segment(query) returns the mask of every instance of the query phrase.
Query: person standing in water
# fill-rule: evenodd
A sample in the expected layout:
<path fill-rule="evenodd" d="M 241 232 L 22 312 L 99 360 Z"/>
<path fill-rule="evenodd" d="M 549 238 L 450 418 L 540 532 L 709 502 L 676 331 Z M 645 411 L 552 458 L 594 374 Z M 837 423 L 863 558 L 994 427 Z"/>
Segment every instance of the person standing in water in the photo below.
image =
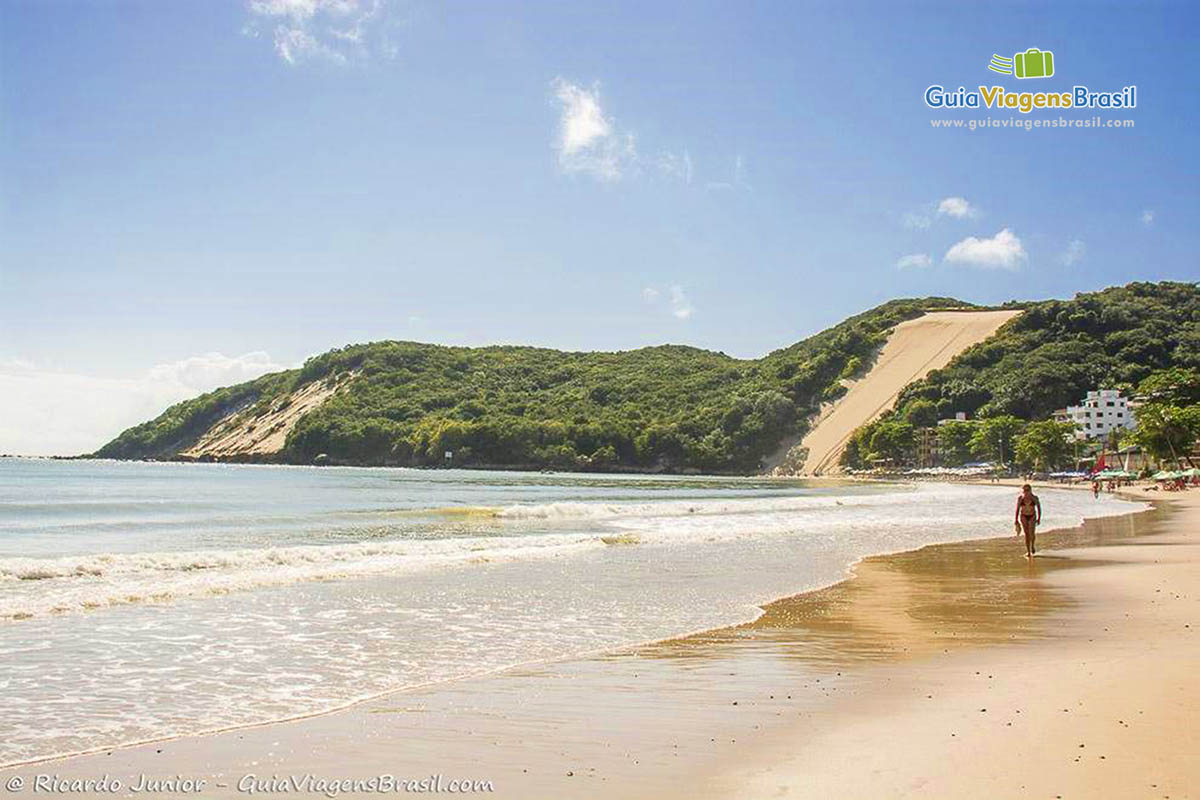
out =
<path fill-rule="evenodd" d="M 1028 559 L 1032 558 L 1036 552 L 1035 541 L 1036 526 L 1040 524 L 1041 514 L 1040 500 L 1032 491 L 1031 484 L 1023 484 L 1021 493 L 1018 497 L 1015 512 L 1015 527 L 1018 534 L 1024 533 Z"/>

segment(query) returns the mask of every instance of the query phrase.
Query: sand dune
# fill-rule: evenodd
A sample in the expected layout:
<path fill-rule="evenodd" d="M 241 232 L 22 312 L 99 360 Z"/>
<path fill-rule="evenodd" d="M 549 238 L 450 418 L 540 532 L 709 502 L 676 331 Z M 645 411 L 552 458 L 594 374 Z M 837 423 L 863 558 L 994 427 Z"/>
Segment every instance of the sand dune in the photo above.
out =
<path fill-rule="evenodd" d="M 969 312 L 949 311 L 930 312 L 919 318 L 905 322 L 896 327 L 873 367 L 863 378 L 852 383 L 847 393 L 823 413 L 816 424 L 801 441 L 800 447 L 809 450 L 800 473 L 809 475 L 826 474 L 839 470 L 838 459 L 855 429 L 879 416 L 892 407 L 904 386 L 947 364 L 957 354 L 992 335 L 1002 325 L 1022 312 L 1015 310 Z"/>
<path fill-rule="evenodd" d="M 222 418 L 191 447 L 179 454 L 186 459 L 216 458 L 221 459 L 251 456 L 273 455 L 282 449 L 291 430 L 303 415 L 321 405 L 358 373 L 353 371 L 335 381 L 313 381 L 276 401 L 267 412 L 259 416 L 254 416 L 251 409 L 237 409 Z"/>

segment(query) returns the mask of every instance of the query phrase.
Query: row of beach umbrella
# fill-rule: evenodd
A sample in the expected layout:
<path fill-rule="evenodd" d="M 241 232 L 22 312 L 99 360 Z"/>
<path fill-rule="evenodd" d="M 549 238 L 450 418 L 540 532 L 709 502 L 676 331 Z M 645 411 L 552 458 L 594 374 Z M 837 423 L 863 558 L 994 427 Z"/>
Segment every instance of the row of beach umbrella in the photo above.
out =
<path fill-rule="evenodd" d="M 1178 471 L 1169 471 L 1163 470 L 1151 476 L 1154 481 L 1175 480 L 1200 477 L 1200 469 L 1194 468 Z"/>

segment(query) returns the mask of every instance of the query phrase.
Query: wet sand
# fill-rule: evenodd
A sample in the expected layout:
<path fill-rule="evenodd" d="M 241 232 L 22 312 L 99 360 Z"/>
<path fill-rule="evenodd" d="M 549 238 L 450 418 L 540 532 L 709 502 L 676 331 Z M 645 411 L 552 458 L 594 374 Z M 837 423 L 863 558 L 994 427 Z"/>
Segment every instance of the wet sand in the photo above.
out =
<path fill-rule="evenodd" d="M 913 552 L 865 559 L 841 584 L 770 604 L 756 622 L 633 649 L 394 694 L 340 713 L 299 721 L 164 742 L 4 771 L 0 777 L 54 774 L 63 779 L 114 776 L 128 785 L 143 775 L 204 780 L 204 797 L 240 796 L 248 776 L 365 780 L 381 774 L 491 780 L 497 797 L 851 797 L 1186 796 L 1200 781 L 1193 755 L 1200 751 L 1199 694 L 1192 674 L 1200 661 L 1195 585 L 1200 551 L 1200 492 L 1165 500 L 1151 513 L 1103 519 L 1040 538 L 1041 557 L 1028 563 L 1017 537 L 931 546 Z"/>

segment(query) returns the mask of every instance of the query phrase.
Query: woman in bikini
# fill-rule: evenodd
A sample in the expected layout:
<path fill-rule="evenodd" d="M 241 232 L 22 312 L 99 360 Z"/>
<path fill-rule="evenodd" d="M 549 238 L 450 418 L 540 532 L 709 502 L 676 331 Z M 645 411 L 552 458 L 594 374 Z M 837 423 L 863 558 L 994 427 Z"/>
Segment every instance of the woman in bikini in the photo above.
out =
<path fill-rule="evenodd" d="M 1040 500 L 1032 491 L 1030 484 L 1024 484 L 1017 500 L 1015 515 L 1015 527 L 1018 534 L 1024 533 L 1028 559 L 1032 558 L 1036 552 L 1035 543 L 1036 526 L 1040 524 L 1041 512 Z"/>

